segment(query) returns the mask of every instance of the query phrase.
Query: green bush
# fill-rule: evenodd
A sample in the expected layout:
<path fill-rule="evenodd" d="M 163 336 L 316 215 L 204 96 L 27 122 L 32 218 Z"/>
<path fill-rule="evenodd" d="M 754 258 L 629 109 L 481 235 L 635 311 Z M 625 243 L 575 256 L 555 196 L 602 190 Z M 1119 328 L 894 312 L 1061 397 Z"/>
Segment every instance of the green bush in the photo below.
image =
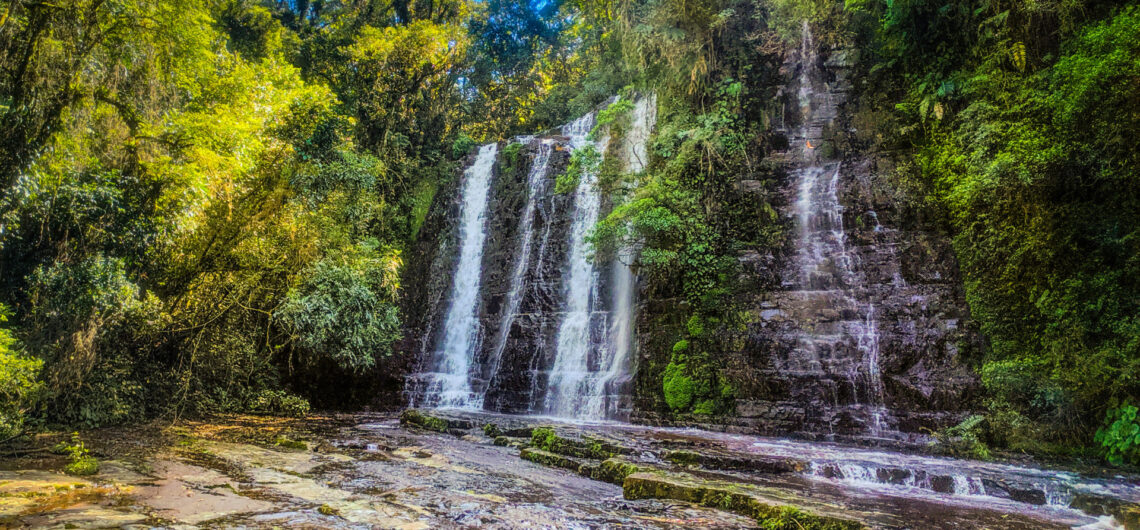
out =
<path fill-rule="evenodd" d="M 292 333 L 297 347 L 310 359 L 328 357 L 343 368 L 357 371 L 374 366 L 376 359 L 390 356 L 392 342 L 400 337 L 400 321 L 394 301 L 399 285 L 399 270 L 402 262 L 397 251 L 383 252 L 365 244 L 356 251 L 321 260 L 305 273 L 300 285 L 290 290 L 274 318 Z"/>
<path fill-rule="evenodd" d="M 934 433 L 936 444 L 945 451 L 956 456 L 963 456 L 983 460 L 990 459 L 990 451 L 986 444 L 982 441 L 983 429 L 986 419 L 984 415 L 972 415 L 956 425 L 941 430 Z"/>
<path fill-rule="evenodd" d="M 1137 416 L 1138 408 L 1129 404 L 1108 410 L 1104 426 L 1098 430 L 1095 436 L 1095 441 L 1100 444 L 1104 451 L 1106 459 L 1114 465 L 1128 464 L 1133 465 L 1140 464 L 1140 421 Z"/>
<path fill-rule="evenodd" d="M 26 414 L 38 400 L 43 385 L 36 379 L 43 364 L 41 360 L 29 357 L 19 350 L 17 341 L 8 329 L 0 328 L 0 442 L 4 442 L 22 433 Z M 0 303 L 0 323 L 6 322 L 10 314 L 4 305 Z"/>
<path fill-rule="evenodd" d="M 282 390 L 262 390 L 248 403 L 248 411 L 256 413 L 300 417 L 307 415 L 310 410 L 310 403 L 305 398 L 294 395 Z"/>
<path fill-rule="evenodd" d="M 80 437 L 78 432 L 73 432 L 71 439 L 71 443 L 62 442 L 55 447 L 57 452 L 64 452 L 69 455 L 70 463 L 65 466 L 64 470 L 67 474 L 79 476 L 93 475 L 99 471 L 99 462 L 95 457 L 91 456 L 89 451 Z"/>
<path fill-rule="evenodd" d="M 451 150 L 453 158 L 459 159 L 467 155 L 477 144 L 477 142 L 469 136 L 465 134 L 460 134 L 453 142 Z"/>
<path fill-rule="evenodd" d="M 592 144 L 587 146 L 574 150 L 571 156 L 570 164 L 564 172 L 556 178 L 555 187 L 555 194 L 567 194 L 575 192 L 583 175 L 597 171 L 602 159 L 601 155 Z"/>

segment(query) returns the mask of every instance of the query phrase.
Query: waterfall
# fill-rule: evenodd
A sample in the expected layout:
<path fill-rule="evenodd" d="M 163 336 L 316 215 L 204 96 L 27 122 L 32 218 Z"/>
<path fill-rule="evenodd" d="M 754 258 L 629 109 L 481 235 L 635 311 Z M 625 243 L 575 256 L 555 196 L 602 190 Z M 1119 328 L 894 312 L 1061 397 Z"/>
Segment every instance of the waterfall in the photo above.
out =
<path fill-rule="evenodd" d="M 478 350 L 479 328 L 477 313 L 485 235 L 485 220 L 493 166 L 497 155 L 497 144 L 492 143 L 481 147 L 474 163 L 464 172 L 460 221 L 460 249 L 458 262 L 451 288 L 452 298 L 445 321 L 442 351 L 436 358 L 435 372 L 422 375 L 427 379 L 423 405 L 439 407 L 474 408 L 479 406 L 470 384 L 469 373 L 472 368 L 474 355 Z"/>
<path fill-rule="evenodd" d="M 622 143 L 614 147 L 627 177 L 612 198 L 604 197 L 597 182 L 600 166 L 584 167 L 572 196 L 553 196 L 553 168 L 565 164 L 565 154 L 593 148 L 604 158 L 610 140 L 607 125 L 598 139 L 590 136 L 597 122 L 594 111 L 560 128 L 561 135 L 515 138 L 534 153 L 527 172 L 503 171 L 492 193 L 491 181 L 498 154 L 497 143 L 481 147 L 473 164 L 464 171 L 460 184 L 459 237 L 446 311 L 440 318 L 437 344 L 425 350 L 424 368 L 408 377 L 407 394 L 412 405 L 518 412 L 541 412 L 563 417 L 590 419 L 620 418 L 629 411 L 631 377 L 636 348 L 637 277 L 632 266 L 640 249 L 635 241 L 620 245 L 611 261 L 595 265 L 589 235 L 607 209 L 629 198 L 648 161 L 647 143 L 656 119 L 656 100 L 652 95 L 635 100 Z M 520 208 L 516 215 L 502 208 Z"/>
<path fill-rule="evenodd" d="M 601 405 L 594 400 L 582 403 L 579 397 L 592 395 L 591 389 L 596 385 L 597 370 L 591 370 L 591 355 L 594 344 L 591 338 L 593 310 L 597 305 L 597 274 L 589 256 L 589 247 L 586 237 L 597 222 L 601 205 L 601 197 L 596 185 L 597 168 L 587 168 L 580 176 L 575 195 L 574 215 L 571 227 L 570 253 L 568 257 L 569 273 L 565 289 L 565 308 L 556 341 L 555 360 L 551 370 L 545 409 L 556 416 L 593 418 L 602 417 Z M 592 147 L 604 154 L 609 141 L 608 135 L 599 141 L 590 140 L 588 136 L 595 123 L 595 113 L 592 112 L 563 127 L 563 133 L 570 138 L 571 152 Z M 595 368 L 598 359 L 594 354 Z"/>
<path fill-rule="evenodd" d="M 632 266 L 637 253 L 636 244 L 627 244 L 619 248 L 611 266 L 611 322 L 609 328 L 609 349 L 612 353 L 597 386 L 593 390 L 602 392 L 607 396 L 615 396 L 606 400 L 605 417 L 615 417 L 619 411 L 615 410 L 622 393 L 618 387 L 625 382 L 619 378 L 630 373 L 631 357 L 635 344 L 637 278 Z M 622 154 L 626 172 L 635 176 L 631 193 L 636 187 L 637 179 L 646 168 L 648 161 L 648 144 L 656 119 L 656 94 L 650 94 L 637 100 L 631 113 L 629 126 L 622 141 Z"/>
<path fill-rule="evenodd" d="M 569 273 L 565 293 L 565 312 L 558 332 L 555 361 L 551 370 L 544 410 L 553 415 L 586 419 L 612 418 L 621 415 L 623 387 L 628 385 L 635 342 L 636 301 L 637 279 L 631 266 L 637 252 L 636 245 L 622 245 L 608 269 L 609 295 L 605 301 L 599 300 L 599 274 L 591 263 L 586 237 L 596 224 L 602 201 L 597 186 L 597 170 L 583 172 L 576 191 L 574 217 L 571 232 L 571 248 L 568 259 Z M 649 95 L 636 100 L 631 111 L 629 125 L 619 149 L 626 173 L 636 175 L 643 172 L 648 161 L 648 140 L 656 120 L 656 97 Z M 594 122 L 594 115 L 588 115 L 562 129 L 570 137 L 573 150 L 592 146 L 604 155 L 609 142 L 609 135 L 594 143 L 586 137 Z"/>
<path fill-rule="evenodd" d="M 534 222 L 537 206 L 543 195 L 550 158 L 553 148 L 553 141 L 544 139 L 539 145 L 539 149 L 528 174 L 527 185 L 528 194 L 525 208 L 519 222 L 518 258 L 511 275 L 510 289 L 507 295 L 507 304 L 500 323 L 499 330 L 492 354 L 488 361 L 490 367 L 486 385 L 477 392 L 476 408 L 482 408 L 488 389 L 494 382 L 494 378 L 498 373 L 511 328 L 517 315 L 524 291 L 525 276 L 528 270 L 533 242 Z"/>
<path fill-rule="evenodd" d="M 784 367 L 809 372 L 837 372 L 845 374 L 853 389 L 856 401 L 855 408 L 863 414 L 867 431 L 873 436 L 879 436 L 889 429 L 889 416 L 884 405 L 884 393 L 879 362 L 879 336 L 874 303 L 859 297 L 868 290 L 847 248 L 842 205 L 839 199 L 842 163 L 827 159 L 817 150 L 824 145 L 823 130 L 836 116 L 836 109 L 828 93 L 816 94 L 814 84 L 819 77 L 815 46 L 806 20 L 803 25 L 798 97 L 804 120 L 797 140 L 802 142 L 802 167 L 793 174 L 798 181 L 795 209 L 798 226 L 796 262 L 799 286 L 806 297 L 817 301 L 821 307 L 833 307 L 841 315 L 846 308 L 863 319 L 842 320 L 836 333 L 821 332 L 814 328 L 806 330 L 799 341 L 805 356 L 798 365 Z M 860 360 L 836 358 L 837 345 L 853 342 Z M 831 357 L 823 360 L 820 356 L 821 346 L 825 346 Z"/>

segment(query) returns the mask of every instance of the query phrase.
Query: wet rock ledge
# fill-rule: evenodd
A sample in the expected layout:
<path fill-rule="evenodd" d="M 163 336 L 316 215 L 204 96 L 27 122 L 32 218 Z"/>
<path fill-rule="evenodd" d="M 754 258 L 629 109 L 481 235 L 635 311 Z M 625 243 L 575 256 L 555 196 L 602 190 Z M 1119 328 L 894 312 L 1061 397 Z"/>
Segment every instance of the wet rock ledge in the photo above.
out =
<path fill-rule="evenodd" d="M 815 529 L 972 527 L 999 528 L 1065 528 L 1104 523 L 1111 518 L 1117 527 L 1140 528 L 1140 493 L 1121 483 L 1092 480 L 1084 485 L 1071 473 L 901 454 L 895 455 L 839 446 L 823 448 L 801 443 L 688 430 L 666 429 L 617 424 L 576 425 L 535 418 L 440 411 L 407 411 L 401 419 L 405 427 L 450 433 L 472 441 L 480 432 L 496 446 L 517 449 L 519 458 L 543 466 L 566 470 L 586 478 L 621 486 L 624 499 L 632 501 L 647 499 L 684 502 L 748 517 L 764 528 Z"/>

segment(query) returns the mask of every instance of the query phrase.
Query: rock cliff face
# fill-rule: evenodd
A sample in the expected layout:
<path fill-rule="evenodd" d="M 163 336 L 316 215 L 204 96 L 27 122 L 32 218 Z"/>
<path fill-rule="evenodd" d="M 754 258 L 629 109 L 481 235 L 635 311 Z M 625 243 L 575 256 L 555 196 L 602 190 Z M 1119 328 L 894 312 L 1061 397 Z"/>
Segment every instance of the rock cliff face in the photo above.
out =
<path fill-rule="evenodd" d="M 735 389 L 736 413 L 716 421 L 719 427 L 765 434 L 866 441 L 919 442 L 927 432 L 959 421 L 974 405 L 977 382 L 964 357 L 981 349 L 980 338 L 972 329 L 954 258 L 946 238 L 899 207 L 875 153 L 841 148 L 852 133 L 849 72 L 853 60 L 843 50 L 821 55 L 806 32 L 804 46 L 789 52 L 784 68 L 784 122 L 774 133 L 788 149 L 769 155 L 784 168 L 779 197 L 774 201 L 787 227 L 787 245 L 781 249 L 757 248 L 741 252 L 740 305 L 745 311 L 745 330 L 725 339 L 724 374 Z M 671 303 L 650 300 L 643 310 L 640 336 L 643 367 L 668 360 L 669 334 L 683 325 L 670 317 Z M 639 375 L 634 420 L 652 423 L 709 424 L 708 418 L 674 418 L 662 404 L 658 382 Z M 737 187 L 745 197 L 762 184 L 745 180 Z"/>

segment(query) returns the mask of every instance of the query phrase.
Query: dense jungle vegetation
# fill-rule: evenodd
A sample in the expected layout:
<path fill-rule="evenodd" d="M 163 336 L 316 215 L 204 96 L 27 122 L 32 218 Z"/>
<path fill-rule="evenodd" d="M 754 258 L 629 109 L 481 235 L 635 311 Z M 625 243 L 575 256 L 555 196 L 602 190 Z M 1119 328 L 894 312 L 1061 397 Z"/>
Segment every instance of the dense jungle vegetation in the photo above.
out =
<path fill-rule="evenodd" d="M 779 170 L 765 155 L 783 146 L 772 132 L 785 50 L 798 44 L 800 21 L 807 20 L 824 46 L 856 52 L 858 133 L 841 148 L 875 150 L 896 169 L 888 176 L 899 201 L 952 237 L 973 315 L 988 343 L 973 359 L 986 391 L 968 435 L 993 446 L 1041 452 L 1101 450 L 1114 462 L 1140 461 L 1140 289 L 1140 7 L 1119 1 L 867 0 L 293 0 L 10 0 L 0 15 L 0 442 L 44 426 L 94 427 L 162 416 L 238 411 L 302 414 L 311 407 L 359 407 L 397 388 L 405 359 L 400 346 L 401 252 L 414 240 L 437 191 L 475 145 L 556 126 L 621 92 L 654 91 L 661 109 L 649 169 L 642 175 L 602 174 L 605 187 L 626 199 L 594 232 L 600 252 L 629 237 L 643 243 L 641 266 L 655 297 L 683 299 L 680 331 L 667 366 L 656 366 L 667 403 L 677 413 L 732 414 L 732 388 L 719 378 L 717 354 L 738 324 L 732 296 L 739 290 L 736 255 L 742 248 L 780 247 L 786 235 L 771 205 L 745 206 L 735 188 L 739 180 L 760 181 L 774 193 Z"/>

